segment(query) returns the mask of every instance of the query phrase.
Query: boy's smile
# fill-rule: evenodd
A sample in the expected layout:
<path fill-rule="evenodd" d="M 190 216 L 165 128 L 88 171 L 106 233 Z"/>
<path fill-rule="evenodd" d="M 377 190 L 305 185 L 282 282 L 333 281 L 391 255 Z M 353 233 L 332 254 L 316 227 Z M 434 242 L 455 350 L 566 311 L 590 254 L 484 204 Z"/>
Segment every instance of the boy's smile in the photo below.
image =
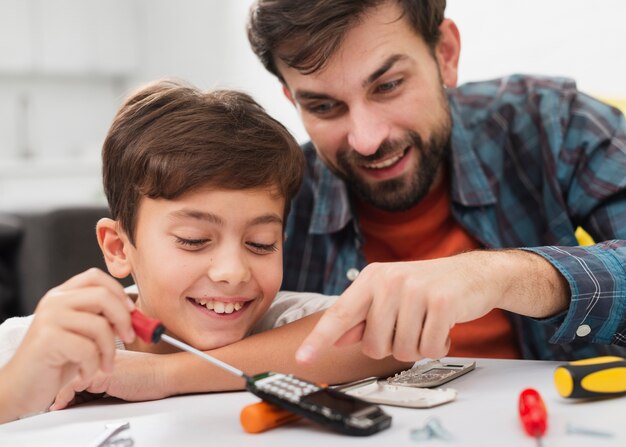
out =
<path fill-rule="evenodd" d="M 204 188 L 183 195 L 173 200 L 143 198 L 140 203 L 136 228 L 136 245 L 125 244 L 132 273 L 139 290 L 137 305 L 146 314 L 160 319 L 172 334 L 199 349 L 207 350 L 223 346 L 242 339 L 268 308 L 279 289 L 282 279 L 282 250 L 284 199 L 271 189 L 231 190 Z M 150 350 L 158 349 L 160 353 L 166 346 L 157 345 Z"/>

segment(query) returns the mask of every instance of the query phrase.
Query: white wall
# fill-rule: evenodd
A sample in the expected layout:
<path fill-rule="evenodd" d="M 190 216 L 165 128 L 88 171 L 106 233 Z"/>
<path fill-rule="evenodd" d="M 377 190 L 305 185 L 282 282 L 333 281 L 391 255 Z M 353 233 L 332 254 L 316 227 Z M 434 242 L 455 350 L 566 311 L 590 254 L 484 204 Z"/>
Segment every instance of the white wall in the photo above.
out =
<path fill-rule="evenodd" d="M 302 141 L 307 138 L 292 107 L 282 95 L 278 82 L 264 70 L 249 48 L 244 31 L 249 0 L 0 0 L 0 210 L 84 203 L 104 203 L 100 185 L 99 148 L 116 108 L 125 94 L 143 82 L 162 77 L 181 77 L 203 88 L 238 88 L 250 93 Z M 621 34 L 626 17 L 626 2 L 621 0 L 527 0 L 520 2 L 502 0 L 448 0 L 447 16 L 455 20 L 461 30 L 462 46 L 460 77 L 461 82 L 488 78 L 519 72 L 570 76 L 577 79 L 580 88 L 594 95 L 626 98 L 625 68 L 626 38 Z"/>

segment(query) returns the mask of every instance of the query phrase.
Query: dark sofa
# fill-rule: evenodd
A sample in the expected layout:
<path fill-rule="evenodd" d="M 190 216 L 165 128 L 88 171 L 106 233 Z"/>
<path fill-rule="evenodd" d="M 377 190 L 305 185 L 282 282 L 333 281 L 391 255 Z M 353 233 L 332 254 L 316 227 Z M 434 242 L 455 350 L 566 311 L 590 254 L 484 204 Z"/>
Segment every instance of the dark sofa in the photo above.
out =
<path fill-rule="evenodd" d="M 49 289 L 62 283 L 74 275 L 92 267 L 97 267 L 106 270 L 102 255 L 97 243 L 95 232 L 96 223 L 100 218 L 109 216 L 108 208 L 100 207 L 70 207 L 58 209 L 11 213 L 0 213 L 0 322 L 11 316 L 31 314 L 39 300 Z M 131 282 L 129 277 L 123 284 L 128 286 Z"/>

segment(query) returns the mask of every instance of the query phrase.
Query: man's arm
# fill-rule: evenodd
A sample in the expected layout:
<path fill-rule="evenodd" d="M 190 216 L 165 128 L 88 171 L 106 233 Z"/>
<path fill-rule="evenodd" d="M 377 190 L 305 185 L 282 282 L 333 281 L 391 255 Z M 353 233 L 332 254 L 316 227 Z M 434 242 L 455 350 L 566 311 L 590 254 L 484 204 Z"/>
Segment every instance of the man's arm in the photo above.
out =
<path fill-rule="evenodd" d="M 569 296 L 568 285 L 556 268 L 539 256 L 519 250 L 484 251 L 479 250 L 450 257 L 426 261 L 390 263 L 376 263 L 368 265 L 335 304 L 328 309 L 296 354 L 302 364 L 314 364 L 329 347 L 338 344 L 360 342 L 363 353 L 375 359 L 390 355 L 403 360 L 415 360 L 423 357 L 438 358 L 445 356 L 449 348 L 449 332 L 455 324 L 474 320 L 497 308 L 532 317 L 541 318 L 553 315 L 567 308 Z"/>

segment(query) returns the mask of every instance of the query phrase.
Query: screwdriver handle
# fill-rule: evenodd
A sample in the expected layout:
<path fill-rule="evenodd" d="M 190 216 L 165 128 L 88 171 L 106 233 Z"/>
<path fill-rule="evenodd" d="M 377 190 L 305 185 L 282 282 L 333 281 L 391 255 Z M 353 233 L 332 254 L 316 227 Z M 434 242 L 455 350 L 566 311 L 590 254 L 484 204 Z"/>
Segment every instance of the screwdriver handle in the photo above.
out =
<path fill-rule="evenodd" d="M 294 421 L 300 419 L 300 416 L 275 406 L 265 401 L 263 401 L 249 405 L 243 408 L 240 414 L 240 422 L 244 430 L 249 433 L 260 433 L 286 424 Z"/>
<path fill-rule="evenodd" d="M 541 396 L 538 391 L 532 388 L 527 388 L 520 393 L 519 400 L 519 415 L 524 428 L 528 435 L 538 438 L 545 434 L 547 427 L 547 412 L 545 404 Z"/>
<path fill-rule="evenodd" d="M 565 398 L 583 398 L 612 397 L 626 394 L 626 359 L 615 356 L 604 356 L 571 362 L 560 366 L 555 370 L 554 380 L 558 393 Z"/>
<path fill-rule="evenodd" d="M 165 327 L 159 320 L 148 317 L 143 314 L 136 308 L 131 313 L 131 324 L 137 336 L 143 341 L 147 343 L 157 343 L 161 339 L 161 335 L 165 332 Z"/>

